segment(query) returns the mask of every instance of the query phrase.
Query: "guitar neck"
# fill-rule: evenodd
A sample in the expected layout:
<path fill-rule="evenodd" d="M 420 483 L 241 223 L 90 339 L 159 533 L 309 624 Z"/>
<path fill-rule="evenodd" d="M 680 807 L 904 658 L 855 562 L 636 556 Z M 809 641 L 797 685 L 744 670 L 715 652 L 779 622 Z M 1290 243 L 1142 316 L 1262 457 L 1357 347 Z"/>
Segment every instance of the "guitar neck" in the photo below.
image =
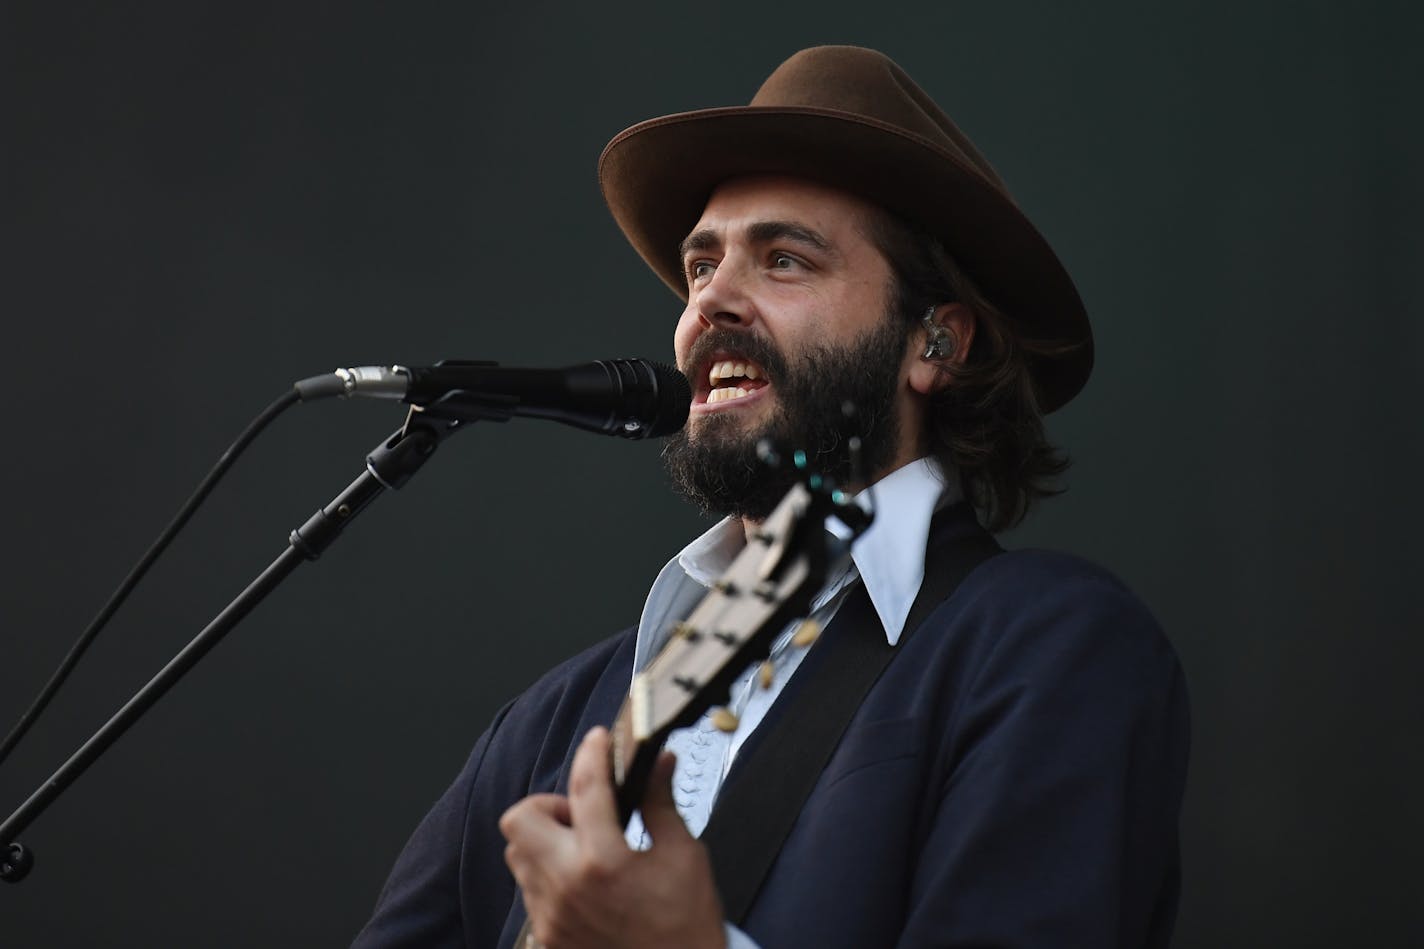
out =
<path fill-rule="evenodd" d="M 609 767 L 613 779 L 620 823 L 625 829 L 634 811 L 640 806 L 656 756 L 656 749 L 646 749 L 651 742 L 640 743 L 635 736 L 631 697 L 625 700 L 611 728 L 611 740 L 609 754 Z"/>

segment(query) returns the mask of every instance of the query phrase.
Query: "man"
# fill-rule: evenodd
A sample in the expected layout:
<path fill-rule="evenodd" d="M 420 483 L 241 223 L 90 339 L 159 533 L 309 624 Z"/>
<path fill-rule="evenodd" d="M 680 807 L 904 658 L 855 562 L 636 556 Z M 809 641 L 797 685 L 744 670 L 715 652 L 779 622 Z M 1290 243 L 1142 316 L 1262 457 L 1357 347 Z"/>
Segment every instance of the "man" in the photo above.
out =
<path fill-rule="evenodd" d="M 678 363 L 694 385 L 691 419 L 665 453 L 675 483 L 696 502 L 729 515 L 667 566 L 654 584 L 640 625 L 557 668 L 499 713 L 455 784 L 429 814 L 400 858 L 359 945 L 510 946 L 528 917 L 533 939 L 547 946 L 1166 946 L 1179 884 L 1175 828 L 1185 773 L 1186 707 L 1180 667 L 1149 613 L 1114 577 L 1073 557 L 1034 551 L 989 555 L 924 612 L 917 598 L 943 578 L 939 550 L 964 550 L 985 539 L 973 511 L 993 530 L 1016 523 L 1066 465 L 1045 441 L 1041 417 L 1079 391 L 1091 368 L 1091 338 L 1080 300 L 1062 267 L 967 138 L 897 66 L 875 51 L 829 46 L 801 52 L 777 69 L 747 108 L 709 110 L 648 121 L 617 136 L 602 157 L 601 182 L 613 213 L 645 261 L 688 302 L 673 337 Z M 701 835 L 725 786 L 752 780 L 768 796 L 781 790 L 777 750 L 757 742 L 822 672 L 817 652 L 782 636 L 764 673 L 747 671 L 730 692 L 735 724 L 704 722 L 673 734 L 631 826 L 619 824 L 608 769 L 608 732 L 633 671 L 643 667 L 787 490 L 790 478 L 755 463 L 761 437 L 801 442 L 832 467 L 844 455 L 839 405 L 853 400 L 876 515 L 845 575 L 831 578 L 813 608 L 843 636 L 864 635 L 891 646 L 887 665 L 856 710 L 745 912 L 727 920 Z"/>

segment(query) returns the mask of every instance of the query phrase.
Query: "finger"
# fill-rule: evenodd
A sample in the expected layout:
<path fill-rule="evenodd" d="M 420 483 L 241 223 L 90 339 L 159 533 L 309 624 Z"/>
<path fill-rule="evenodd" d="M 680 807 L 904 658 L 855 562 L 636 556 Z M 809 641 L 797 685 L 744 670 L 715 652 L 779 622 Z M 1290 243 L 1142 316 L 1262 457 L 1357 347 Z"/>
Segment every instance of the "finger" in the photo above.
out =
<path fill-rule="evenodd" d="M 549 818 L 566 827 L 571 825 L 571 820 L 568 799 L 566 795 L 550 793 L 540 793 L 531 795 L 524 799 L 530 806 Z"/>
<path fill-rule="evenodd" d="M 506 810 L 499 820 L 499 827 L 507 840 L 513 830 L 532 821 L 543 820 L 550 820 L 568 827 L 570 822 L 568 802 L 566 796 L 550 793 L 543 793 L 527 796 Z"/>
<path fill-rule="evenodd" d="M 665 844 L 680 838 L 691 838 L 685 824 L 676 807 L 672 792 L 672 780 L 677 758 L 670 752 L 664 751 L 659 756 L 650 775 L 648 786 L 641 809 L 644 825 L 652 837 L 654 845 Z"/>
<path fill-rule="evenodd" d="M 569 827 L 569 810 L 567 800 L 558 795 L 540 794 L 523 799 L 507 810 L 500 818 L 499 827 L 509 844 L 507 859 L 511 855 L 538 862 L 554 862 L 567 859 L 575 845 L 572 832 Z"/>
<path fill-rule="evenodd" d="M 609 765 L 609 736 L 606 729 L 600 727 L 592 730 L 586 735 L 575 756 L 570 775 L 569 803 L 574 834 L 580 846 L 599 856 L 611 858 L 628 849 L 619 821 Z"/>

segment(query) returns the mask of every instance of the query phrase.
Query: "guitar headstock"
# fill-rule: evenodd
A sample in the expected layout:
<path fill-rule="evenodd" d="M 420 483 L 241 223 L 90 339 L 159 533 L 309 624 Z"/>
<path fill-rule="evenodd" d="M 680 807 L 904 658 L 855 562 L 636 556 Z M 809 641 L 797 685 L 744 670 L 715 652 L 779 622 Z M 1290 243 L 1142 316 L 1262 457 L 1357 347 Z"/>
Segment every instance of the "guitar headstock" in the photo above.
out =
<path fill-rule="evenodd" d="M 835 515 L 857 534 L 869 523 L 869 516 L 820 474 L 807 474 L 789 492 L 749 539 L 744 549 L 685 620 L 677 624 L 660 653 L 634 678 L 629 697 L 613 726 L 612 768 L 621 814 L 625 822 L 638 805 L 649 770 L 670 731 L 693 724 L 711 707 L 726 704 L 730 685 L 751 663 L 767 656 L 774 640 L 794 619 L 808 615 L 813 597 L 825 585 L 830 564 L 849 551 L 849 541 L 838 542 L 835 552 L 825 528 L 826 517 Z M 807 463 L 803 452 L 791 454 L 791 463 L 804 472 Z M 797 635 L 803 642 L 815 636 L 809 621 Z M 778 464 L 780 459 L 763 446 L 763 459 Z"/>

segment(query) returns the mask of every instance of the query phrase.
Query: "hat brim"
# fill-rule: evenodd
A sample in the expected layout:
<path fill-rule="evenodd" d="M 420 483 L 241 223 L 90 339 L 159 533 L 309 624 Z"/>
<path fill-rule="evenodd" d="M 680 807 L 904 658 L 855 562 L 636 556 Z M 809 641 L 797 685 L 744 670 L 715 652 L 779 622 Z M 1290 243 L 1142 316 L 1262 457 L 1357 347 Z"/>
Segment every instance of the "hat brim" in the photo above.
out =
<path fill-rule="evenodd" d="M 637 124 L 615 137 L 604 150 L 599 165 L 600 186 L 615 219 L 641 257 L 683 301 L 688 293 L 677 248 L 699 219 L 714 188 L 730 178 L 758 174 L 781 174 L 814 180 L 864 197 L 939 239 L 986 295 L 1025 336 L 1061 348 L 1056 356 L 1035 358 L 1030 366 L 1044 413 L 1062 406 L 1082 389 L 1093 367 L 1093 342 L 1086 311 L 1070 277 L 1044 238 L 1005 194 L 950 152 L 902 129 L 861 116 L 827 109 L 747 106 L 703 110 L 666 116 Z"/>

